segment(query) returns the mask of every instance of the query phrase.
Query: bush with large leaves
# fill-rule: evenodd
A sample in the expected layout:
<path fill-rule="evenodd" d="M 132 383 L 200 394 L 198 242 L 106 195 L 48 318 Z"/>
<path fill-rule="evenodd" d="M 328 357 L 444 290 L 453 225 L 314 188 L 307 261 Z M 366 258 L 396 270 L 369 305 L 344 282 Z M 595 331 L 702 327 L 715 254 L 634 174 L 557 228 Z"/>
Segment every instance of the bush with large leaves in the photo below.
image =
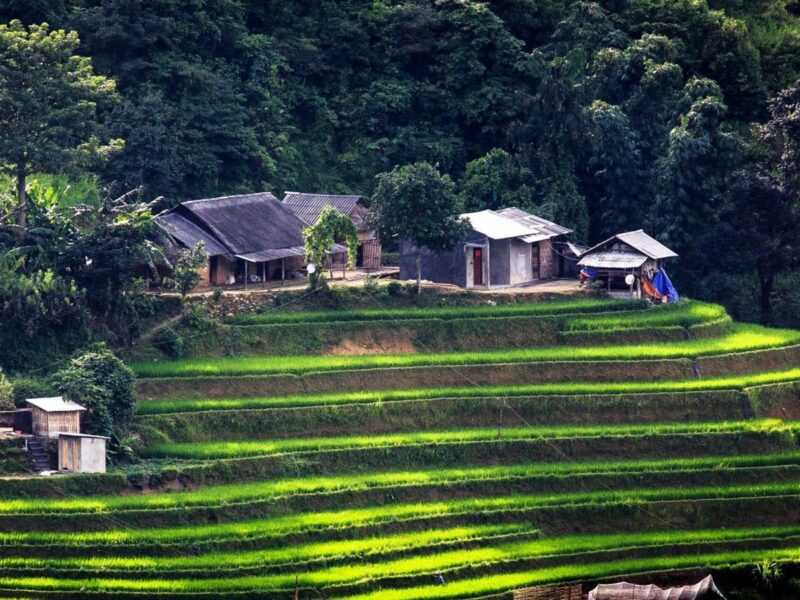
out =
<path fill-rule="evenodd" d="M 87 411 L 84 418 L 83 431 L 91 434 L 111 436 L 115 429 L 126 430 L 133 416 L 135 401 L 135 377 L 132 371 L 119 359 L 110 352 L 102 349 L 86 353 L 70 361 L 68 366 L 53 375 L 53 385 L 64 397 L 85 407 Z"/>

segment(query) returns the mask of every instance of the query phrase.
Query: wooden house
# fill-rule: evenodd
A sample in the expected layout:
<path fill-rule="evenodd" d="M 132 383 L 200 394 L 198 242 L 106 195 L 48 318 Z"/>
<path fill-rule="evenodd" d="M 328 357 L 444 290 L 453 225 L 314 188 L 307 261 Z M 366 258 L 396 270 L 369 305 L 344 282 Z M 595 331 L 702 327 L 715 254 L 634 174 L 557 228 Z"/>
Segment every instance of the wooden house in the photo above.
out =
<path fill-rule="evenodd" d="M 202 280 L 198 287 L 265 283 L 271 280 L 283 281 L 301 270 L 305 263 L 305 246 L 302 231 L 307 225 L 271 194 L 259 193 L 189 201 L 181 204 L 168 213 L 157 217 L 155 222 L 179 247 L 192 248 L 202 240 L 209 259 L 202 270 Z M 338 244 L 332 252 L 342 254 L 347 250 Z"/>
<path fill-rule="evenodd" d="M 553 247 L 553 239 L 569 234 L 571 230 L 514 207 L 495 211 L 489 210 L 463 214 L 472 226 L 463 240 L 452 250 L 445 252 L 433 252 L 426 248 L 422 248 L 422 278 L 429 281 L 454 284 L 466 288 L 487 288 L 530 284 L 538 280 L 558 276 L 558 258 Z M 408 239 L 400 242 L 400 279 L 416 279 L 416 247 Z"/>
<path fill-rule="evenodd" d="M 603 282 L 610 294 L 625 297 L 641 298 L 643 294 L 643 287 L 647 285 L 661 268 L 663 260 L 679 256 L 674 252 L 640 229 L 635 231 L 618 234 L 590 248 L 581 254 L 578 265 L 590 274 L 596 280 Z"/>
<path fill-rule="evenodd" d="M 369 202 L 361 196 L 355 195 L 332 195 L 292 192 L 286 192 L 282 203 L 307 225 L 315 224 L 324 208 L 331 206 L 340 212 L 351 217 L 358 230 L 358 244 L 355 267 L 367 269 L 379 269 L 381 265 L 381 244 L 375 232 L 369 228 L 365 220 L 369 207 Z"/>
<path fill-rule="evenodd" d="M 106 444 L 109 437 L 74 433 L 59 433 L 58 438 L 58 470 L 79 473 L 104 473 L 106 469 Z"/>
<path fill-rule="evenodd" d="M 26 399 L 27 404 L 31 406 L 32 432 L 34 436 L 46 438 L 57 438 L 60 433 L 80 433 L 80 415 L 87 409 L 75 403 L 65 400 L 61 397 Z"/>

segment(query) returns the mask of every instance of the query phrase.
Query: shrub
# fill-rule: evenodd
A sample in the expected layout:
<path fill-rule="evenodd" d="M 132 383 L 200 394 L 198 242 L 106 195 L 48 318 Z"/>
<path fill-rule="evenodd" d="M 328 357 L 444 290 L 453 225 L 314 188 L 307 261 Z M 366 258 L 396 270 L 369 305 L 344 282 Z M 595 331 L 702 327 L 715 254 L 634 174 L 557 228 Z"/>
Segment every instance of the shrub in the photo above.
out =
<path fill-rule="evenodd" d="M 363 284 L 364 291 L 369 294 L 374 295 L 380 291 L 380 286 L 378 282 L 378 277 L 368 274 L 364 279 Z"/>
<path fill-rule="evenodd" d="M 172 327 L 167 327 L 160 330 L 156 336 L 154 342 L 154 346 L 169 357 L 174 359 L 178 358 L 183 354 L 184 346 L 184 340 Z"/>
<path fill-rule="evenodd" d="M 26 399 L 45 397 L 53 396 L 53 389 L 51 385 L 45 381 L 33 378 L 15 378 L 13 385 L 13 400 L 16 407 L 24 407 Z"/>
<path fill-rule="evenodd" d="M 13 387 L 0 368 L 0 410 L 13 410 L 15 406 L 13 394 Z"/>
<path fill-rule="evenodd" d="M 202 277 L 199 270 L 206 262 L 208 255 L 202 241 L 196 244 L 191 250 L 187 250 L 181 253 L 174 263 L 172 277 L 166 280 L 168 287 L 178 291 L 183 298 L 196 287 Z"/>
<path fill-rule="evenodd" d="M 86 407 L 85 426 L 87 433 L 102 435 L 111 435 L 114 426 L 125 429 L 133 417 L 135 401 L 135 379 L 132 371 L 120 360 L 106 349 L 86 353 L 72 360 L 67 367 L 57 372 L 53 377 L 54 387 L 67 398 Z"/>
<path fill-rule="evenodd" d="M 387 286 L 387 292 L 390 296 L 397 297 L 402 295 L 404 291 L 403 285 L 396 281 L 391 281 Z"/>

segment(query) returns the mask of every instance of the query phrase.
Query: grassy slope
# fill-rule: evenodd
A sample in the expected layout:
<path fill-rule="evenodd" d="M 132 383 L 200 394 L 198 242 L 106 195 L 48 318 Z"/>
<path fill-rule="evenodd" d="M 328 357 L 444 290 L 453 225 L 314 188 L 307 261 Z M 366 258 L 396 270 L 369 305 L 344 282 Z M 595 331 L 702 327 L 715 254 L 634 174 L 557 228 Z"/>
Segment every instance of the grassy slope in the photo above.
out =
<path fill-rule="evenodd" d="M 168 493 L 0 500 L 0 519 L 9 526 L 0 536 L 0 590 L 69 590 L 79 593 L 126 591 L 151 594 L 268 591 L 276 598 L 291 596 L 297 576 L 301 587 L 338 598 L 379 599 L 468 598 L 528 585 L 662 569 L 755 562 L 765 558 L 800 560 L 800 528 L 780 521 L 779 512 L 800 502 L 800 455 L 796 439 L 799 422 L 751 419 L 744 421 L 686 422 L 621 425 L 560 425 L 411 430 L 413 419 L 404 430 L 376 435 L 321 435 L 298 430 L 292 438 L 223 442 L 224 432 L 213 430 L 215 439 L 197 443 L 154 445 L 148 453 L 236 472 L 240 463 L 264 460 L 294 465 L 291 477 L 216 485 Z M 396 366 L 595 359 L 690 358 L 799 344 L 800 332 L 737 325 L 729 336 L 658 344 L 640 344 L 384 356 L 288 356 L 137 364 L 138 373 L 163 377 L 219 374 L 231 376 Z M 207 400 L 174 398 L 140 403 L 139 416 L 170 420 L 170 412 L 275 408 L 303 411 L 319 407 L 399 401 L 412 412 L 415 400 L 554 395 L 576 396 L 726 390 L 800 380 L 800 368 L 680 381 L 541 384 L 473 387 L 414 388 L 403 390 Z M 582 316 L 564 312 L 563 329 L 580 334 L 642 327 L 688 326 L 721 318 L 716 307 L 692 303 L 656 311 L 594 313 L 609 308 L 594 306 Z M 491 464 L 475 453 L 457 466 L 447 466 L 453 448 L 496 444 L 547 444 L 546 462 L 530 462 L 532 454 Z M 593 443 L 641 449 L 628 460 L 586 453 Z M 338 462 L 338 471 L 317 474 L 327 458 L 348 453 L 364 464 Z M 289 323 L 328 323 L 335 316 L 295 314 L 285 320 Z M 592 518 L 593 533 L 547 537 L 539 530 L 562 534 L 586 529 L 574 519 Z M 633 517 L 642 530 L 621 534 L 616 528 Z M 436 571 L 446 572 L 448 586 L 427 586 Z M 655 516 L 679 524 L 680 530 L 660 530 Z M 717 520 L 728 528 L 698 529 Z M 443 318 L 458 319 L 458 310 L 446 310 Z M 743 455 L 721 455 L 735 445 Z M 542 315 L 561 308 L 539 306 Z M 367 456 L 383 457 L 373 467 Z M 709 512 L 701 521 L 695 508 Z"/>
<path fill-rule="evenodd" d="M 207 399 L 184 399 L 178 398 L 151 400 L 139 403 L 136 410 L 139 415 L 149 415 L 196 411 L 233 410 L 316 406 L 449 398 L 510 397 L 520 396 L 561 395 L 635 394 L 640 393 L 708 391 L 713 390 L 739 390 L 762 385 L 800 381 L 800 368 L 738 376 L 714 377 L 692 380 L 639 382 L 593 383 L 589 382 L 534 384 L 511 386 L 481 386 L 410 389 L 406 390 L 316 394 L 251 398 Z"/>
<path fill-rule="evenodd" d="M 429 353 L 394 355 L 341 356 L 283 356 L 182 360 L 167 362 L 139 363 L 131 365 L 138 377 L 181 377 L 289 374 L 389 367 L 515 363 L 547 361 L 626 360 L 693 358 L 769 348 L 783 347 L 800 343 L 800 331 L 770 329 L 752 325 L 737 325 L 731 334 L 721 338 L 693 340 L 668 344 L 649 344 L 603 347 L 544 347 L 510 350 L 452 353 Z"/>

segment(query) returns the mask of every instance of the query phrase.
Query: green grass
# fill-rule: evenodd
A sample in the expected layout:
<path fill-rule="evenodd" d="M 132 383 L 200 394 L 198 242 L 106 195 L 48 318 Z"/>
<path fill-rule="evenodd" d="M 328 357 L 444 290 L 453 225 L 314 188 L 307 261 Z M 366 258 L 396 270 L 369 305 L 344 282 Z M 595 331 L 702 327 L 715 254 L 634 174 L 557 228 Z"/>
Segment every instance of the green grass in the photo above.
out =
<path fill-rule="evenodd" d="M 324 526 L 345 526 L 358 520 L 376 522 L 400 515 L 430 516 L 436 514 L 462 514 L 476 510 L 508 510 L 547 506 L 636 501 L 679 500 L 689 498 L 722 498 L 732 496 L 791 495 L 800 493 L 800 482 L 790 481 L 757 485 L 695 487 L 697 488 L 606 490 L 578 493 L 556 493 L 480 498 L 442 502 L 391 505 L 356 509 L 339 513 L 322 513 L 290 516 L 286 522 L 308 528 L 323 523 L 324 519 L 330 519 Z M 275 499 L 264 494 L 275 485 L 272 481 L 232 485 L 212 486 L 191 491 L 155 495 L 88 497 L 61 499 L 29 499 L 0 501 L 0 514 L 87 514 L 123 513 L 127 511 L 154 511 L 221 506 L 234 503 L 242 504 Z"/>
<path fill-rule="evenodd" d="M 167 457 L 191 459 L 199 459 L 278 455 L 291 453 L 314 452 L 359 448 L 378 448 L 438 444 L 454 444 L 487 441 L 535 440 L 591 437 L 610 437 L 621 438 L 637 436 L 699 435 L 725 433 L 765 432 L 793 432 L 800 424 L 773 419 L 733 422 L 668 423 L 635 425 L 573 425 L 461 429 L 424 431 L 356 436 L 235 441 L 220 441 L 162 444 L 156 444 L 145 450 L 144 454 L 151 457 Z"/>
<path fill-rule="evenodd" d="M 205 577 L 246 568 L 306 564 L 311 560 L 357 559 L 401 551 L 418 550 L 430 545 L 441 552 L 364 564 L 348 564 L 300 572 L 296 580 L 302 587 L 338 585 L 397 576 L 413 576 L 426 573 L 456 569 L 479 564 L 483 566 L 513 561 L 530 560 L 570 555 L 572 561 L 577 562 L 575 555 L 623 550 L 641 552 L 645 550 L 657 551 L 691 544 L 696 551 L 698 546 L 745 541 L 768 545 L 776 540 L 791 540 L 800 535 L 800 526 L 774 527 L 722 530 L 678 531 L 609 535 L 574 536 L 537 539 L 524 539 L 508 534 L 524 532 L 523 525 L 504 525 L 402 534 L 383 540 L 379 538 L 311 544 L 272 550 L 214 553 L 197 556 L 165 557 L 102 557 L 51 559 L 13 557 L 0 559 L 0 569 L 60 571 L 65 570 L 84 570 L 96 573 L 132 574 L 143 571 L 162 576 L 171 572 L 197 570 Z M 289 573 L 264 577 L 260 584 L 266 589 L 284 589 L 294 585 L 296 575 Z M 442 544 L 477 540 L 481 544 L 473 548 L 449 550 Z"/>
<path fill-rule="evenodd" d="M 228 319 L 229 323 L 241 325 L 269 324 L 322 323 L 358 321 L 426 319 L 457 319 L 474 318 L 571 314 L 590 313 L 606 311 L 625 311 L 640 310 L 646 307 L 646 303 L 596 298 L 598 299 L 576 299 L 548 302 L 492 306 L 471 306 L 432 308 L 374 309 L 341 311 L 281 312 L 277 311 L 253 315 L 241 315 Z"/>
<path fill-rule="evenodd" d="M 654 310 L 640 311 L 630 314 L 605 314 L 586 317 L 569 317 L 565 319 L 564 331 L 612 331 L 636 328 L 659 327 L 668 326 L 685 328 L 711 322 L 719 322 L 729 318 L 723 306 L 694 301 L 686 301 L 679 304 L 670 305 Z"/>
<path fill-rule="evenodd" d="M 450 353 L 429 353 L 394 355 L 344 356 L 282 356 L 236 357 L 213 359 L 192 359 L 162 362 L 136 363 L 131 366 L 139 377 L 182 377 L 296 374 L 342 370 L 395 367 L 513 363 L 549 361 L 669 359 L 709 356 L 785 346 L 800 343 L 800 331 L 762 328 L 758 325 L 735 325 L 732 334 L 720 338 L 692 340 L 665 344 L 647 344 L 600 347 L 562 347 L 556 346 L 509 350 Z"/>
<path fill-rule="evenodd" d="M 428 388 L 403 390 L 316 394 L 253 398 L 209 399 L 164 399 L 140 401 L 136 409 L 139 415 L 147 415 L 204 411 L 299 407 L 323 405 L 347 404 L 452 398 L 507 397 L 555 395 L 597 395 L 728 390 L 737 390 L 764 385 L 800 381 L 800 368 L 747 375 L 671 381 L 596 383 L 591 382 L 532 384 L 513 386 L 485 386 Z"/>
<path fill-rule="evenodd" d="M 615 461 L 549 462 L 507 466 L 472 467 L 381 472 L 353 475 L 307 477 L 210 486 L 196 490 L 175 492 L 160 495 L 96 496 L 66 499 L 10 500 L 0 501 L 0 513 L 31 512 L 58 513 L 110 512 L 116 510 L 150 510 L 180 506 L 211 505 L 232 502 L 245 502 L 255 499 L 275 499 L 291 496 L 347 491 L 356 492 L 367 490 L 471 482 L 513 480 L 549 476 L 571 477 L 581 475 L 681 472 L 772 467 L 800 464 L 800 451 L 762 455 L 718 456 L 646 460 Z"/>
<path fill-rule="evenodd" d="M 228 552 L 215 552 L 194 556 L 163 556 L 52 558 L 24 558 L 16 557 L 0 558 L 0 569 L 38 569 L 59 570 L 70 569 L 135 571 L 139 570 L 166 571 L 184 569 L 234 570 L 243 567 L 273 568 L 314 563 L 348 560 L 429 549 L 435 550 L 453 545 L 478 542 L 486 543 L 539 535 L 538 531 L 525 524 L 502 524 L 498 525 L 468 526 L 408 532 L 378 537 L 330 541 L 286 546 L 276 549 Z"/>
<path fill-rule="evenodd" d="M 580 565 L 568 565 L 452 581 L 445 586 L 430 585 L 398 589 L 384 588 L 378 591 L 346 596 L 341 600 L 437 600 L 453 598 L 474 598 L 501 593 L 520 588 L 559 582 L 603 579 L 639 573 L 667 571 L 690 568 L 716 567 L 760 563 L 764 561 L 800 561 L 800 547 L 772 550 L 766 549 L 719 553 L 693 554 L 613 561 Z"/>
<path fill-rule="evenodd" d="M 445 586 L 428 586 L 395 590 L 381 590 L 351 597 L 365 600 L 374 598 L 406 600 L 427 598 L 472 597 L 493 591 L 501 591 L 535 583 L 603 577 L 610 574 L 672 569 L 698 565 L 716 565 L 760 562 L 765 557 L 775 560 L 797 560 L 800 556 L 800 547 L 781 549 L 771 549 L 766 539 L 764 549 L 702 554 L 685 554 L 553 567 L 452 582 Z M 274 590 L 292 590 L 295 582 L 294 574 L 227 578 L 193 579 L 74 579 L 43 577 L 0 578 L 0 589 L 108 591 L 166 592 Z M 466 551 L 455 557 L 445 553 L 432 557 L 417 557 L 370 565 L 350 565 L 321 570 L 301 575 L 302 585 L 320 587 L 348 583 L 364 584 L 370 580 L 389 576 L 426 574 L 448 569 L 454 560 L 460 564 L 502 563 L 521 549 L 512 546 L 482 549 L 471 554 Z"/>

